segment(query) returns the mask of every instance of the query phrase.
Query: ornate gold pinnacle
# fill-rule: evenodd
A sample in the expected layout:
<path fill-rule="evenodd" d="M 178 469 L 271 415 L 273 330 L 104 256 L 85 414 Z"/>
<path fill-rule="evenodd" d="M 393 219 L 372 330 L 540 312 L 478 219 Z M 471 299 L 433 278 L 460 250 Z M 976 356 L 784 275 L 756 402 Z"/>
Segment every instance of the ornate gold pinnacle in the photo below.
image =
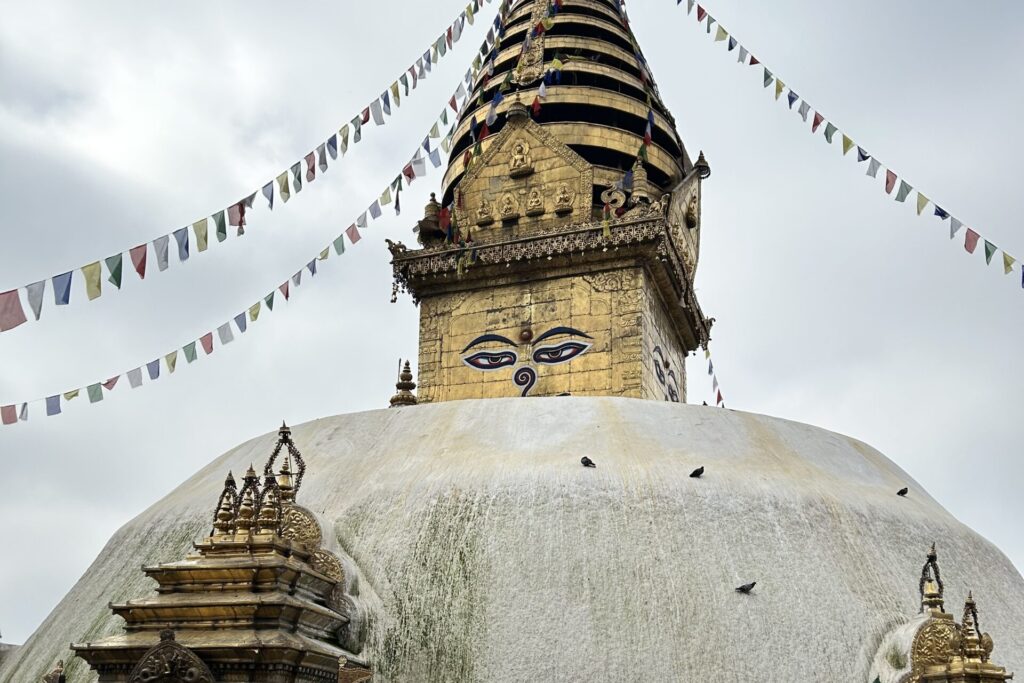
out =
<path fill-rule="evenodd" d="M 417 397 L 412 393 L 416 388 L 416 384 L 413 380 L 410 362 L 405 360 L 404 365 L 400 370 L 399 379 L 396 385 L 397 393 L 390 400 L 390 407 L 411 406 L 417 404 Z"/>

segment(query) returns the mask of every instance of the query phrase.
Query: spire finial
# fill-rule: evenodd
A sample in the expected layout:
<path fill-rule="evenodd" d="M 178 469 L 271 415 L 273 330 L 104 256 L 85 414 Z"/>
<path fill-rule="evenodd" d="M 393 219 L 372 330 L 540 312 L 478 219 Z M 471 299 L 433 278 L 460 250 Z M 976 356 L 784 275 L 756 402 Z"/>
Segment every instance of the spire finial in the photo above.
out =
<path fill-rule="evenodd" d="M 403 367 L 401 359 L 399 361 L 399 376 L 396 385 L 397 392 L 390 400 L 390 406 L 393 407 L 417 405 L 418 402 L 416 396 L 412 393 L 416 388 L 416 384 L 413 380 L 410 362 L 406 360 Z"/>
<path fill-rule="evenodd" d="M 264 486 L 258 500 L 258 517 L 256 521 L 257 531 L 279 533 L 281 517 L 281 502 L 280 489 L 276 478 L 273 474 L 264 476 Z"/>
<path fill-rule="evenodd" d="M 702 149 L 699 154 L 697 162 L 694 164 L 694 168 L 701 180 L 705 180 L 709 178 L 711 174 L 711 168 L 704 155 Z"/>
<path fill-rule="evenodd" d="M 283 423 L 279 433 L 279 439 L 263 470 L 264 477 L 277 475 L 276 482 L 279 489 L 279 494 L 282 502 L 286 503 L 294 501 L 305 472 L 305 463 L 300 453 L 294 444 L 291 434 L 291 429 Z M 276 474 L 274 469 L 276 461 L 283 449 L 286 453 L 284 463 L 280 472 Z M 297 475 L 293 479 L 292 458 L 297 466 Z"/>
<path fill-rule="evenodd" d="M 230 470 L 225 480 L 224 488 L 218 500 L 217 507 L 214 514 L 214 530 L 212 535 L 217 536 L 229 535 L 234 530 L 235 510 L 238 502 L 237 489 L 233 475 Z"/>
<path fill-rule="evenodd" d="M 259 479 L 251 464 L 244 478 L 243 486 L 238 496 L 235 509 L 235 527 L 238 532 L 248 533 L 253 526 L 257 511 L 257 500 L 260 494 L 259 487 Z"/>
<path fill-rule="evenodd" d="M 944 588 L 937 559 L 937 553 L 935 543 L 933 543 L 927 557 L 927 560 L 923 567 L 919 584 L 919 591 L 921 599 L 921 611 L 927 609 L 933 612 L 944 613 Z"/>

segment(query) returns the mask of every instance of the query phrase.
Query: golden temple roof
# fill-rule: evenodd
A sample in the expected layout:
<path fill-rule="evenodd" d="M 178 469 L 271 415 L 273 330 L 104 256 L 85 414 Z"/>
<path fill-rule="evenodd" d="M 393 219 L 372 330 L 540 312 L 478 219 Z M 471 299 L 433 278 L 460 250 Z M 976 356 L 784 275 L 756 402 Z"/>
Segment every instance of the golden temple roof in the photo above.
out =
<path fill-rule="evenodd" d="M 496 107 L 497 119 L 483 131 L 492 137 L 506 124 L 506 113 L 516 103 L 534 105 L 543 82 L 546 94 L 532 118 L 594 167 L 594 205 L 601 206 L 600 190 L 616 183 L 633 167 L 644 141 L 649 117 L 652 122 L 647 167 L 650 182 L 661 192 L 670 190 L 694 167 L 675 128 L 675 121 L 662 102 L 649 67 L 633 35 L 624 11 L 615 0 L 561 0 L 558 10 L 550 0 L 522 0 L 511 5 L 494 49 L 485 56 L 467 106 L 455 130 L 449 166 L 444 182 L 443 205 L 453 202 L 454 190 L 466 171 L 466 153 L 473 149 L 498 92 L 501 102 Z"/>

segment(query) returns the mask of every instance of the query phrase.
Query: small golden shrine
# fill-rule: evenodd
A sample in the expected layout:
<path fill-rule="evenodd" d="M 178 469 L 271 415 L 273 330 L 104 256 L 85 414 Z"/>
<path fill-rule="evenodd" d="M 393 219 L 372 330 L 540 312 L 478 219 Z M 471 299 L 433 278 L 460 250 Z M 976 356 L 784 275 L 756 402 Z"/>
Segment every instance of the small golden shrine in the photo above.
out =
<path fill-rule="evenodd" d="M 699 253 L 701 184 L 711 170 L 701 154 L 695 164 L 687 153 L 619 3 L 602 0 L 559 3 L 531 0 L 513 4 L 500 33 L 496 54 L 484 65 L 451 137 L 451 154 L 440 201 L 433 196 L 416 228 L 420 249 L 391 242 L 396 293 L 407 290 L 420 305 L 419 402 L 515 396 L 605 395 L 685 402 L 685 356 L 708 343 L 711 323 L 701 311 L 693 286 Z"/>
<path fill-rule="evenodd" d="M 921 616 L 904 626 L 895 629 L 883 643 L 881 655 L 876 661 L 874 683 L 1002 683 L 1013 678 L 1013 674 L 989 661 L 995 646 L 992 637 L 981 631 L 978 609 L 972 593 L 968 594 L 960 624 L 956 623 L 954 616 L 945 610 L 945 589 L 941 576 L 936 548 L 933 544 L 922 570 L 919 585 L 921 604 Z"/>
<path fill-rule="evenodd" d="M 183 561 L 142 568 L 159 585 L 155 596 L 112 605 L 111 610 L 126 621 L 123 635 L 71 646 L 98 673 L 100 683 L 212 683 L 224 681 L 263 681 L 275 683 L 327 683 L 369 681 L 373 674 L 367 665 L 340 646 L 347 624 L 343 566 L 337 556 L 323 547 L 323 529 L 313 513 L 295 503 L 306 468 L 287 426 L 282 426 L 276 446 L 263 471 L 262 480 L 250 466 L 239 490 L 230 472 L 213 514 L 213 529 Z M 285 451 L 280 469 L 275 472 L 275 460 Z"/>

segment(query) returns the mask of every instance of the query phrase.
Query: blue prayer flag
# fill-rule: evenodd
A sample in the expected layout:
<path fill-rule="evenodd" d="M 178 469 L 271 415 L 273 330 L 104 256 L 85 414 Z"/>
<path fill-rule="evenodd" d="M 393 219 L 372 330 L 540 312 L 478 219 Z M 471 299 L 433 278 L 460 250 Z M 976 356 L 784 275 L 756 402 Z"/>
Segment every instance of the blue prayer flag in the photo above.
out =
<path fill-rule="evenodd" d="M 151 362 L 147 363 L 147 369 L 151 380 L 157 380 L 160 375 L 160 360 L 158 359 Z"/>
<path fill-rule="evenodd" d="M 46 412 L 47 416 L 53 416 L 61 413 L 60 395 L 46 397 Z"/>
<path fill-rule="evenodd" d="M 68 272 L 54 277 L 52 277 L 55 305 L 69 305 L 73 272 Z"/>

